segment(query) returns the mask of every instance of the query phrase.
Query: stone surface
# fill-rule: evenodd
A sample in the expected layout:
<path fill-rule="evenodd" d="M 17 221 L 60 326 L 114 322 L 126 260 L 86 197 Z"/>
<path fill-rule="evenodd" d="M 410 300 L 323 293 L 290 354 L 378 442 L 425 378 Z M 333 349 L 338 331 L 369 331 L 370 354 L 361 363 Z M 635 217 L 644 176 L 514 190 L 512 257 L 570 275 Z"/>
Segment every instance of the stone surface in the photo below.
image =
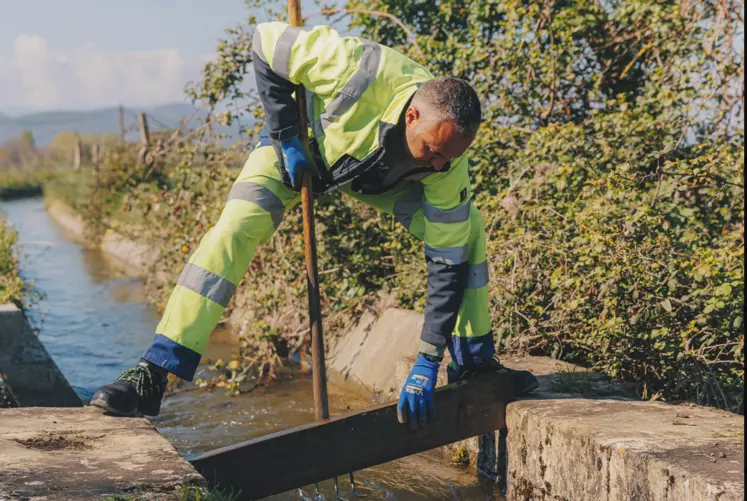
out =
<path fill-rule="evenodd" d="M 150 267 L 158 258 L 158 252 L 150 246 L 136 242 L 110 229 L 104 235 L 101 242 L 101 250 L 115 259 L 122 266 L 134 274 L 142 275 L 148 271 Z M 62 202 L 54 199 L 46 199 L 46 208 L 49 215 L 54 220 L 75 240 L 85 245 L 85 225 L 82 218 Z"/>
<path fill-rule="evenodd" d="M 28 324 L 22 312 L 13 304 L 0 305 L 0 373 L 17 403 L 22 407 L 35 406 L 48 406 L 67 407 L 82 406 L 81 402 L 35 333 Z"/>
<path fill-rule="evenodd" d="M 200 485 L 203 480 L 145 418 L 118 418 L 105 415 L 98 409 L 87 407 L 75 409 L 47 408 L 25 408 L 0 410 L 0 500 L 23 499 L 85 500 L 99 499 L 104 495 L 128 492 L 149 499 L 173 499 L 174 491 L 184 485 Z"/>
<path fill-rule="evenodd" d="M 356 327 L 348 334 L 335 340 L 330 340 L 329 354 L 327 358 L 330 372 L 336 372 L 344 378 L 359 382 L 385 399 L 393 397 L 398 387 L 395 367 L 402 354 L 416 354 L 419 348 L 423 319 L 422 315 L 411 311 L 398 308 L 388 308 L 377 318 L 374 313 L 366 313 Z"/>
<path fill-rule="evenodd" d="M 510 404 L 507 409 L 508 445 L 508 500 L 639 501 L 736 501 L 744 498 L 744 418 L 727 412 L 697 406 L 601 399 L 571 399 L 540 398 L 522 400 Z"/>
<path fill-rule="evenodd" d="M 101 250 L 115 258 L 121 263 L 130 268 L 138 274 L 143 274 L 147 272 L 152 264 L 158 259 L 159 255 L 157 251 L 150 246 L 133 241 L 120 235 L 112 230 L 108 230 L 102 239 Z"/>
<path fill-rule="evenodd" d="M 632 385 L 612 380 L 602 375 L 572 364 L 547 357 L 519 356 L 501 356 L 501 361 L 506 367 L 516 370 L 528 370 L 538 377 L 540 388 L 533 394 L 533 398 L 569 398 L 573 396 L 628 398 L 635 398 L 635 391 Z M 481 474 L 490 477 L 497 477 L 500 482 L 505 482 L 506 461 L 505 430 L 457 442 L 444 447 L 442 452 L 455 461 L 472 463 Z M 415 360 L 414 356 L 400 357 L 395 371 L 398 389 L 403 385 Z M 437 387 L 447 383 L 446 367 L 449 359 L 448 353 L 439 370 Z"/>
<path fill-rule="evenodd" d="M 48 213 L 53 220 L 62 227 L 69 236 L 74 240 L 79 242 L 83 242 L 85 229 L 83 221 L 81 217 L 64 204 L 54 199 L 45 199 L 45 205 Z"/>

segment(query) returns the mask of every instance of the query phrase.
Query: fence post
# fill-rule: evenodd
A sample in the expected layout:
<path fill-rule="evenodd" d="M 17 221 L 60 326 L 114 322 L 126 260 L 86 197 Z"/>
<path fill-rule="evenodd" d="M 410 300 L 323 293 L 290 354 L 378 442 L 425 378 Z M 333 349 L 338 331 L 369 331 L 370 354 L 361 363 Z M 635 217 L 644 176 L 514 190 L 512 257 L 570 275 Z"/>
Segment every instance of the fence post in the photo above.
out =
<path fill-rule="evenodd" d="M 147 157 L 149 152 L 150 144 L 150 139 L 148 123 L 146 114 L 143 112 L 139 112 L 139 126 L 140 130 L 142 147 L 139 152 L 138 158 L 138 162 L 142 165 L 150 166 L 149 165 L 150 162 L 147 161 Z"/>
<path fill-rule="evenodd" d="M 73 167 L 75 170 L 79 170 L 81 166 L 81 141 L 79 137 L 76 137 L 73 148 Z"/>
<path fill-rule="evenodd" d="M 91 162 L 93 169 L 94 175 L 98 169 L 98 165 L 100 158 L 101 153 L 100 152 L 100 145 L 97 143 L 93 143 L 91 146 Z"/>
<path fill-rule="evenodd" d="M 94 217 L 87 223 L 88 235 L 87 242 L 93 249 L 100 245 L 105 229 L 104 217 L 102 205 L 102 193 L 101 166 L 102 160 L 101 147 L 97 142 L 91 145 L 91 151 L 92 173 L 93 181 L 91 197 L 91 213 Z"/>
<path fill-rule="evenodd" d="M 125 140 L 125 114 L 124 107 L 120 105 L 119 108 L 119 140 L 120 144 L 124 144 Z"/>

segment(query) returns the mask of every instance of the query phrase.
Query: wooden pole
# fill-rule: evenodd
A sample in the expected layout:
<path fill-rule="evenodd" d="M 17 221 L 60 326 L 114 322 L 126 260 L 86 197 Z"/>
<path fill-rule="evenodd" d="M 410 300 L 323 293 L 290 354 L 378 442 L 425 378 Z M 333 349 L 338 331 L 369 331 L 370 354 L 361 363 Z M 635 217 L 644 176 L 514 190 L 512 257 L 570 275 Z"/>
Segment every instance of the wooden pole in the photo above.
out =
<path fill-rule="evenodd" d="M 141 137 L 142 146 L 139 153 L 139 163 L 143 164 L 147 164 L 147 156 L 150 145 L 149 127 L 146 114 L 144 112 L 140 112 L 138 116 L 139 125 Z"/>
<path fill-rule="evenodd" d="M 76 136 L 76 138 L 73 147 L 73 168 L 78 171 L 81 167 L 82 154 L 81 153 L 82 147 L 80 137 Z"/>
<path fill-rule="evenodd" d="M 99 159 L 100 153 L 100 147 L 98 143 L 93 143 L 91 146 L 91 162 L 93 169 L 95 173 L 98 168 Z"/>
<path fill-rule="evenodd" d="M 120 144 L 124 144 L 125 140 L 125 116 L 124 107 L 120 105 L 119 108 L 119 140 Z"/>
<path fill-rule="evenodd" d="M 101 189 L 100 164 L 102 159 L 99 143 L 95 143 L 91 145 L 92 166 L 92 170 L 94 181 L 94 189 L 92 199 L 92 212 L 97 216 L 96 220 L 100 225 L 103 220 L 101 197 Z"/>
<path fill-rule="evenodd" d="M 149 132 L 149 128 L 146 115 L 144 112 L 140 112 L 138 117 L 139 121 L 139 125 L 141 136 L 141 141 L 144 146 L 149 146 L 150 142 Z"/>
<path fill-rule="evenodd" d="M 314 202 L 312 186 L 312 179 L 310 173 L 303 173 L 301 192 L 307 278 L 311 340 L 314 403 L 316 420 L 324 420 L 329 418 L 329 413 L 325 359 L 325 351 L 321 316 L 320 295 L 317 266 L 316 243 L 314 224 Z M 308 117 L 306 117 L 305 90 L 300 85 L 296 93 L 296 99 L 299 117 L 302 144 L 307 144 Z M 300 0 L 289 0 L 289 19 L 292 26 L 301 27 L 303 23 Z"/>

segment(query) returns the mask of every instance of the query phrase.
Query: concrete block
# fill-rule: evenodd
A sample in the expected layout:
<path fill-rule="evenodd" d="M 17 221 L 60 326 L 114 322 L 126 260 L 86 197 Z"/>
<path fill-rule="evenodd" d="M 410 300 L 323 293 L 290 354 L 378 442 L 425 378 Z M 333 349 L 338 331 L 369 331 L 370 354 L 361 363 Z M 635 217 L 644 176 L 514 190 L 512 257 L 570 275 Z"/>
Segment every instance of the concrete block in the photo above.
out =
<path fill-rule="evenodd" d="M 146 418 L 119 418 L 105 415 L 98 409 L 88 407 L 76 409 L 46 408 L 24 408 L 0 410 L 0 500 L 15 499 L 97 500 L 106 495 L 129 493 L 137 495 L 139 499 L 157 500 L 176 499 L 176 490 L 183 485 L 202 485 L 203 479 L 158 432 Z"/>
<path fill-rule="evenodd" d="M 602 375 L 572 364 L 547 357 L 519 356 L 507 356 L 501 357 L 501 361 L 506 367 L 516 370 L 528 370 L 538 377 L 540 387 L 530 398 L 568 398 L 575 396 L 626 398 L 635 398 L 634 387 L 629 384 L 612 380 Z M 481 475 L 497 479 L 501 484 L 505 483 L 507 463 L 506 440 L 506 429 L 451 444 L 442 448 L 442 452 L 454 462 L 472 464 Z M 415 360 L 414 356 L 400 358 L 396 369 L 397 389 L 401 388 L 404 383 Z M 440 368 L 437 386 L 447 384 L 446 366 L 450 360 L 447 354 Z"/>
<path fill-rule="evenodd" d="M 151 246 L 136 242 L 125 237 L 109 229 L 106 233 L 101 243 L 101 250 L 114 258 L 126 267 L 135 273 L 141 275 L 146 273 L 151 265 L 157 261 L 159 257 L 158 251 Z"/>
<path fill-rule="evenodd" d="M 527 399 L 510 404 L 507 409 L 508 447 L 508 500 L 639 501 L 734 501 L 744 499 L 744 417 L 726 412 L 693 405 L 672 405 L 650 402 L 574 398 L 570 399 Z"/>
<path fill-rule="evenodd" d="M 46 199 L 45 203 L 47 211 L 51 218 L 62 227 L 66 234 L 73 240 L 79 242 L 84 243 L 85 226 L 82 218 L 63 203 L 53 199 Z"/>
<path fill-rule="evenodd" d="M 115 259 L 119 265 L 124 267 L 128 271 L 138 275 L 142 275 L 148 272 L 151 266 L 160 258 L 157 249 L 126 237 L 112 230 L 107 230 L 102 239 L 100 247 L 105 254 Z M 85 240 L 85 224 L 82 218 L 65 204 L 55 199 L 47 199 L 46 204 L 47 212 L 54 221 L 61 226 L 70 238 L 85 245 L 89 244 Z"/>
<path fill-rule="evenodd" d="M 397 390 L 396 370 L 393 370 L 402 354 L 415 354 L 419 348 L 423 319 L 422 315 L 408 310 L 397 308 L 388 308 L 378 318 L 372 313 L 366 313 L 353 331 L 331 343 L 328 359 L 328 367 L 345 378 L 360 382 L 374 392 L 382 394 L 382 398 L 391 398 Z"/>
<path fill-rule="evenodd" d="M 35 333 L 30 327 L 22 313 L 14 304 L 0 305 L 0 372 L 4 375 L 4 379 L 18 403 L 21 407 L 42 406 L 71 407 L 82 406 L 81 402 Z"/>

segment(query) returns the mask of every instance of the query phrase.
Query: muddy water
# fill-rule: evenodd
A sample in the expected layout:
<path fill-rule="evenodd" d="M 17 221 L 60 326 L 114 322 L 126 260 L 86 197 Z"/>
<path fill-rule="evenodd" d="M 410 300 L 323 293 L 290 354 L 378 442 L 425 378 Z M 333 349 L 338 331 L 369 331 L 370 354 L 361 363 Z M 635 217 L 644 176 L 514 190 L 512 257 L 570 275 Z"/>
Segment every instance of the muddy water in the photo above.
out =
<path fill-rule="evenodd" d="M 115 261 L 99 252 L 85 250 L 51 220 L 44 209 L 42 200 L 37 198 L 3 203 L 0 207 L 20 232 L 21 274 L 46 296 L 30 310 L 30 321 L 39 331 L 40 337 L 62 371 L 84 401 L 101 385 L 113 380 L 124 370 L 136 362 L 150 341 L 159 318 L 157 312 L 145 301 L 142 283 L 122 270 Z M 166 398 L 161 415 L 154 420 L 159 429 L 184 456 L 246 440 L 313 421 L 312 383 L 308 374 L 295 373 L 276 384 L 236 397 L 228 396 L 222 388 L 206 391 L 188 383 L 181 386 Z M 360 492 L 372 500 L 404 500 L 451 499 L 470 501 L 502 499 L 490 482 L 478 482 L 472 472 L 444 465 L 443 459 L 433 453 L 415 456 L 358 472 L 356 478 Z M 329 389 L 331 414 L 335 415 L 370 405 L 368 398 L 359 388 L 332 384 Z M 226 358 L 234 347 L 225 343 L 211 342 L 206 359 Z M 314 488 L 305 489 L 272 497 L 277 500 L 315 499 Z M 322 498 L 335 499 L 332 481 L 321 482 Z M 340 479 L 341 493 L 347 499 L 353 499 L 347 479 Z M 209 373 L 209 366 L 205 363 L 200 370 Z"/>

